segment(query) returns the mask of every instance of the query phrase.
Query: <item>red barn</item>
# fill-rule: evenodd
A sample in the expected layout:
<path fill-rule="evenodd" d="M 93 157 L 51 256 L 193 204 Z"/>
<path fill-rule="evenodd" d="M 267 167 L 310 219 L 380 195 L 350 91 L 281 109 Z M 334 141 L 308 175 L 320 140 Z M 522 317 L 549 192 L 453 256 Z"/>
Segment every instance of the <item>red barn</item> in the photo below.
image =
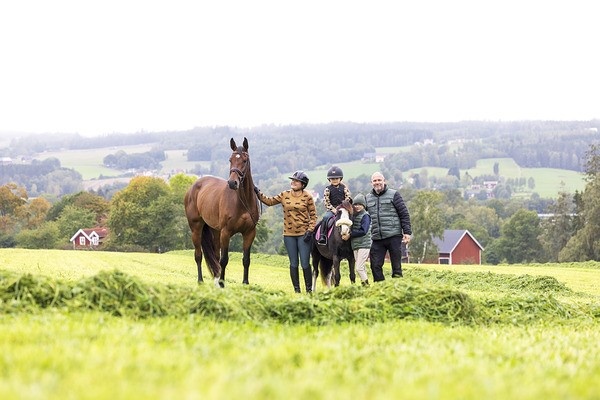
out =
<path fill-rule="evenodd" d="M 105 228 L 93 228 L 91 229 L 80 229 L 72 236 L 70 240 L 73 244 L 73 249 L 95 249 L 100 246 L 107 235 L 109 231 Z"/>
<path fill-rule="evenodd" d="M 438 249 L 438 264 L 481 264 L 481 254 L 484 249 L 468 230 L 445 230 L 442 238 L 437 237 L 433 240 Z"/>

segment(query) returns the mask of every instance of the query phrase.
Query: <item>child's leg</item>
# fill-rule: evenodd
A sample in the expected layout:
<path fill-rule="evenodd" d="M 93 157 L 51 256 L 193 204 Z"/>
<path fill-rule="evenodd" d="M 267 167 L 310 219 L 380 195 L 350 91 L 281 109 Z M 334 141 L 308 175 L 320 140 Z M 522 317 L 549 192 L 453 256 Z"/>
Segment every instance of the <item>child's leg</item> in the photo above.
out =
<path fill-rule="evenodd" d="M 366 262 L 369 256 L 370 249 L 366 248 L 363 248 L 354 250 L 355 262 L 355 269 L 361 280 L 361 282 L 368 282 L 368 277 L 366 269 Z"/>

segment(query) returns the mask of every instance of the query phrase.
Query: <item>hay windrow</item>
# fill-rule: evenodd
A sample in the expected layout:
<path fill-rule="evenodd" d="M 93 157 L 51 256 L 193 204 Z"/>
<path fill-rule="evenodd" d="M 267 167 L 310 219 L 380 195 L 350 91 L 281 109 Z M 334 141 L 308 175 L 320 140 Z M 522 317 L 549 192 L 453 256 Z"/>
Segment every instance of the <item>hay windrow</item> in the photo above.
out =
<path fill-rule="evenodd" d="M 185 317 L 194 314 L 215 320 L 266 323 L 325 325 L 343 323 L 368 324 L 400 319 L 421 320 L 452 325 L 497 324 L 520 324 L 535 321 L 565 322 L 576 319 L 599 319 L 599 305 L 579 306 L 560 302 L 549 293 L 536 293 L 557 285 L 552 280 L 533 277 L 518 277 L 507 284 L 514 287 L 513 291 L 522 290 L 516 295 L 508 294 L 501 298 L 475 300 L 463 292 L 445 284 L 432 284 L 404 278 L 386 281 L 369 287 L 345 286 L 308 296 L 266 290 L 256 286 L 230 286 L 219 290 L 208 284 L 192 288 L 164 285 L 149 285 L 136 278 L 116 270 L 99 273 L 92 277 L 75 282 L 69 282 L 27 274 L 19 276 L 0 272 L 0 313 L 40 312 L 45 309 L 59 308 L 71 311 L 101 311 L 112 315 L 136 318 L 163 317 Z M 453 280 L 466 279 L 460 275 Z"/>
<path fill-rule="evenodd" d="M 512 293 L 517 294 L 523 292 L 545 294 L 550 293 L 554 295 L 569 296 L 576 295 L 573 291 L 563 283 L 558 281 L 555 277 L 547 276 L 517 275 L 497 274 L 490 272 L 467 272 L 437 271 L 417 268 L 410 271 L 411 277 L 419 279 L 424 282 L 448 285 L 457 288 L 461 288 L 466 290 L 485 291 L 495 291 L 499 293 Z"/>

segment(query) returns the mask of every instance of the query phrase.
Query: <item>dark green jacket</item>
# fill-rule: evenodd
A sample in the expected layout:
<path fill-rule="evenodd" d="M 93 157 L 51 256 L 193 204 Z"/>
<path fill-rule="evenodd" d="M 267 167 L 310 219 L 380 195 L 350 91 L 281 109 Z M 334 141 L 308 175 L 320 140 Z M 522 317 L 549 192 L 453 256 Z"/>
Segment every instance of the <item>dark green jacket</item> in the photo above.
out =
<path fill-rule="evenodd" d="M 372 220 L 371 228 L 372 240 L 380 240 L 405 234 L 412 235 L 410 216 L 407 208 L 402 197 L 399 192 L 393 189 L 389 189 L 385 184 L 384 189 L 381 193 L 377 193 L 373 190 L 366 195 L 367 208 Z"/>

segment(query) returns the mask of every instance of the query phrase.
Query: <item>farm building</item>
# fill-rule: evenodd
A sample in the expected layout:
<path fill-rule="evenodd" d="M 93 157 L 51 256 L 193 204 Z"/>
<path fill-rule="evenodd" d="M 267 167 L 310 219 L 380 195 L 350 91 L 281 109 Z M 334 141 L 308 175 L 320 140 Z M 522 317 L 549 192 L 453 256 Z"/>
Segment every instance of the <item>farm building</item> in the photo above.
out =
<path fill-rule="evenodd" d="M 99 228 L 84 229 L 80 229 L 72 236 L 70 240 L 73 244 L 73 249 L 95 249 L 101 246 L 109 231 L 105 228 L 97 227 Z"/>
<path fill-rule="evenodd" d="M 438 249 L 438 264 L 481 264 L 481 253 L 484 249 L 468 230 L 445 230 L 443 234 L 443 239 L 438 237 L 434 238 L 434 243 Z"/>

